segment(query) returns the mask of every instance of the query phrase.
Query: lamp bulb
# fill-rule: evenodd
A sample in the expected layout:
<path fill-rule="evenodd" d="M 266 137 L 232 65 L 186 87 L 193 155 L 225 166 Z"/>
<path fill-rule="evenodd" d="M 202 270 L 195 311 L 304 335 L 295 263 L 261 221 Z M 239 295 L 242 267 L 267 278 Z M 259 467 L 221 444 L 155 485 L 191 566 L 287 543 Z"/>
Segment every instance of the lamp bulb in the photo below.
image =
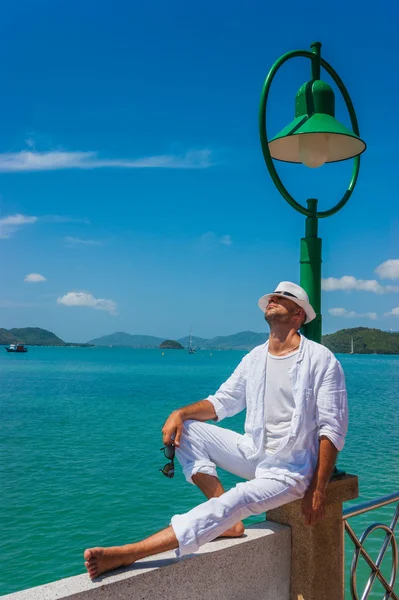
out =
<path fill-rule="evenodd" d="M 329 134 L 323 133 L 311 133 L 307 134 L 299 134 L 299 158 L 303 164 L 310 168 L 317 168 L 325 164 L 329 155 L 328 149 Z"/>

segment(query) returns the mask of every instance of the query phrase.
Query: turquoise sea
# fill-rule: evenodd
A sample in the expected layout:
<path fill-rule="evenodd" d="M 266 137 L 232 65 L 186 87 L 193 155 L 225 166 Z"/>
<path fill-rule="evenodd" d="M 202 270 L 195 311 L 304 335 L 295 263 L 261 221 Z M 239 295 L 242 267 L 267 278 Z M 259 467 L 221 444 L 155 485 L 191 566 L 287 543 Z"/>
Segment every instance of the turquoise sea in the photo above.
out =
<path fill-rule="evenodd" d="M 0 488 L 1 492 L 0 511 L 0 595 L 84 572 L 82 553 L 87 546 L 121 544 L 136 540 L 168 525 L 170 516 L 189 509 L 202 500 L 201 492 L 185 482 L 179 468 L 173 481 L 166 479 L 159 471 L 166 461 L 161 452 L 161 426 L 172 409 L 208 396 L 229 375 L 244 354 L 237 351 L 206 351 L 191 355 L 181 351 L 143 350 L 112 348 L 49 348 L 31 347 L 26 355 L 8 354 L 0 347 Z M 360 497 L 355 503 L 391 493 L 399 489 L 399 356 L 363 355 L 339 355 L 347 377 L 350 404 L 350 429 L 346 446 L 339 459 L 339 467 L 360 477 Z M 350 521 L 358 533 L 376 520 L 388 521 L 395 510 L 393 505 Z M 223 425 L 242 431 L 244 414 L 223 421 Z M 375 559 L 382 539 L 379 535 L 367 545 Z M 222 472 L 222 480 L 228 488 L 238 479 Z M 376 585 L 372 598 L 383 598 L 382 588 Z M 350 561 L 351 542 L 346 540 L 347 565 Z M 360 585 L 367 572 L 360 569 Z M 384 573 L 391 569 L 387 563 Z"/>

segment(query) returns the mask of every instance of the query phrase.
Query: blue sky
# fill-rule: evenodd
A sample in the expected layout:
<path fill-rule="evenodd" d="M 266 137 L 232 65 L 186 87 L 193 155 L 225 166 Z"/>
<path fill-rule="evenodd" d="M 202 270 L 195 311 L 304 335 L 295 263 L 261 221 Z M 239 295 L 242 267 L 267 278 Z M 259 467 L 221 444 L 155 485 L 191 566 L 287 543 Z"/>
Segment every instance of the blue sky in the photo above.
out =
<path fill-rule="evenodd" d="M 38 326 L 51 330 L 67 341 L 82 341 L 118 331 L 177 338 L 190 332 L 205 337 L 266 328 L 256 300 L 282 280 L 299 281 L 299 240 L 304 234 L 304 218 L 287 205 L 273 185 L 264 164 L 258 138 L 257 115 L 261 86 L 271 65 L 284 52 L 321 40 L 323 57 L 333 65 L 349 89 L 368 148 L 362 159 L 359 182 L 350 201 L 336 216 L 320 221 L 319 234 L 323 239 L 323 332 L 360 325 L 399 330 L 399 207 L 397 195 L 397 99 L 399 91 L 396 60 L 399 49 L 396 27 L 399 10 L 395 3 L 335 2 L 333 11 L 322 15 L 320 2 L 296 3 L 234 2 L 128 2 L 24 0 L 4 7 L 0 28 L 2 91 L 0 102 L 0 327 Z M 277 167 L 287 187 L 302 204 L 309 197 L 318 197 L 320 209 L 330 208 L 340 198 L 351 176 L 350 162 L 312 170 L 298 164 Z M 276 133 L 293 118 L 295 92 L 309 77 L 309 63 L 299 59 L 288 64 L 277 76 L 271 95 L 268 118 L 270 134 Z M 349 124 L 341 99 L 337 98 L 337 118 Z"/>

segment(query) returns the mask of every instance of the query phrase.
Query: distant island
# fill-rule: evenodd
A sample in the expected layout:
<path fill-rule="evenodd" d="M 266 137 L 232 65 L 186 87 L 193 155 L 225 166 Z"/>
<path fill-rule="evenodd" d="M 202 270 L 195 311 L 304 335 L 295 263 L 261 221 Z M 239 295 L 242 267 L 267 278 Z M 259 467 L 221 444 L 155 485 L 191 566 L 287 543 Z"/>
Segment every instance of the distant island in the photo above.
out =
<path fill-rule="evenodd" d="M 322 340 L 323 344 L 335 353 L 350 353 L 351 349 L 351 342 L 353 338 L 353 348 L 355 354 L 399 354 L 399 332 L 387 332 L 377 329 L 362 327 L 356 328 L 344 329 L 332 334 L 325 335 Z"/>
<path fill-rule="evenodd" d="M 0 329 L 0 345 L 7 345 L 16 343 L 20 341 L 30 346 L 58 346 L 63 347 L 70 346 L 85 347 L 100 346 L 115 347 L 179 349 L 188 348 L 189 336 L 175 340 L 143 335 L 133 335 L 123 332 L 119 332 L 94 339 L 86 343 L 67 343 L 51 332 L 37 327 L 27 327 L 29 328 Z M 390 332 L 364 327 L 344 329 L 332 334 L 323 335 L 322 343 L 334 353 L 350 353 L 352 340 L 355 354 L 399 354 L 399 332 Z M 264 343 L 268 337 L 267 333 L 257 333 L 249 331 L 246 331 L 227 336 L 220 336 L 209 339 L 197 337 L 192 337 L 192 343 L 197 349 L 210 350 L 234 350 L 249 351 L 256 346 Z"/>
<path fill-rule="evenodd" d="M 159 348 L 162 349 L 184 349 L 184 346 L 178 342 L 174 340 L 166 340 L 160 344 Z"/>
<path fill-rule="evenodd" d="M 6 345 L 18 343 L 20 341 L 30 346 L 63 346 L 61 347 L 71 346 L 84 347 L 93 346 L 93 344 L 85 343 L 67 343 L 65 342 L 53 333 L 47 330 L 36 327 L 29 327 L 25 328 L 15 328 L 8 330 L 0 327 L 0 345 Z"/>
<path fill-rule="evenodd" d="M 321 342 L 334 353 L 351 353 L 351 340 L 353 337 L 354 353 L 361 354 L 399 354 L 399 332 L 394 333 L 363 327 L 344 329 L 332 334 L 324 335 Z M 220 336 L 209 339 L 192 336 L 192 343 L 197 349 L 212 350 L 239 350 L 248 351 L 261 344 L 267 340 L 268 334 L 247 331 L 227 336 Z M 151 336 L 133 335 L 120 332 L 92 340 L 89 343 L 99 346 L 127 346 L 135 348 L 157 348 L 164 341 L 160 338 Z M 189 339 L 187 336 L 176 341 L 187 349 Z"/>

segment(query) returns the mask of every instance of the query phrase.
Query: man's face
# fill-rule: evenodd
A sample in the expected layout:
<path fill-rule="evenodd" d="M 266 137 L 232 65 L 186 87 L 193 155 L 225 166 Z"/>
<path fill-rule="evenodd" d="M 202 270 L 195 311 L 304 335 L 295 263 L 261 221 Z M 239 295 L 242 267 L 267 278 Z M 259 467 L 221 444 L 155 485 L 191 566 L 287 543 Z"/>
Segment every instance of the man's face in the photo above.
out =
<path fill-rule="evenodd" d="M 269 325 L 276 324 L 291 324 L 295 327 L 298 323 L 297 316 L 301 317 L 301 308 L 294 302 L 284 297 L 274 295 L 269 298 L 265 313 L 265 319 Z"/>

